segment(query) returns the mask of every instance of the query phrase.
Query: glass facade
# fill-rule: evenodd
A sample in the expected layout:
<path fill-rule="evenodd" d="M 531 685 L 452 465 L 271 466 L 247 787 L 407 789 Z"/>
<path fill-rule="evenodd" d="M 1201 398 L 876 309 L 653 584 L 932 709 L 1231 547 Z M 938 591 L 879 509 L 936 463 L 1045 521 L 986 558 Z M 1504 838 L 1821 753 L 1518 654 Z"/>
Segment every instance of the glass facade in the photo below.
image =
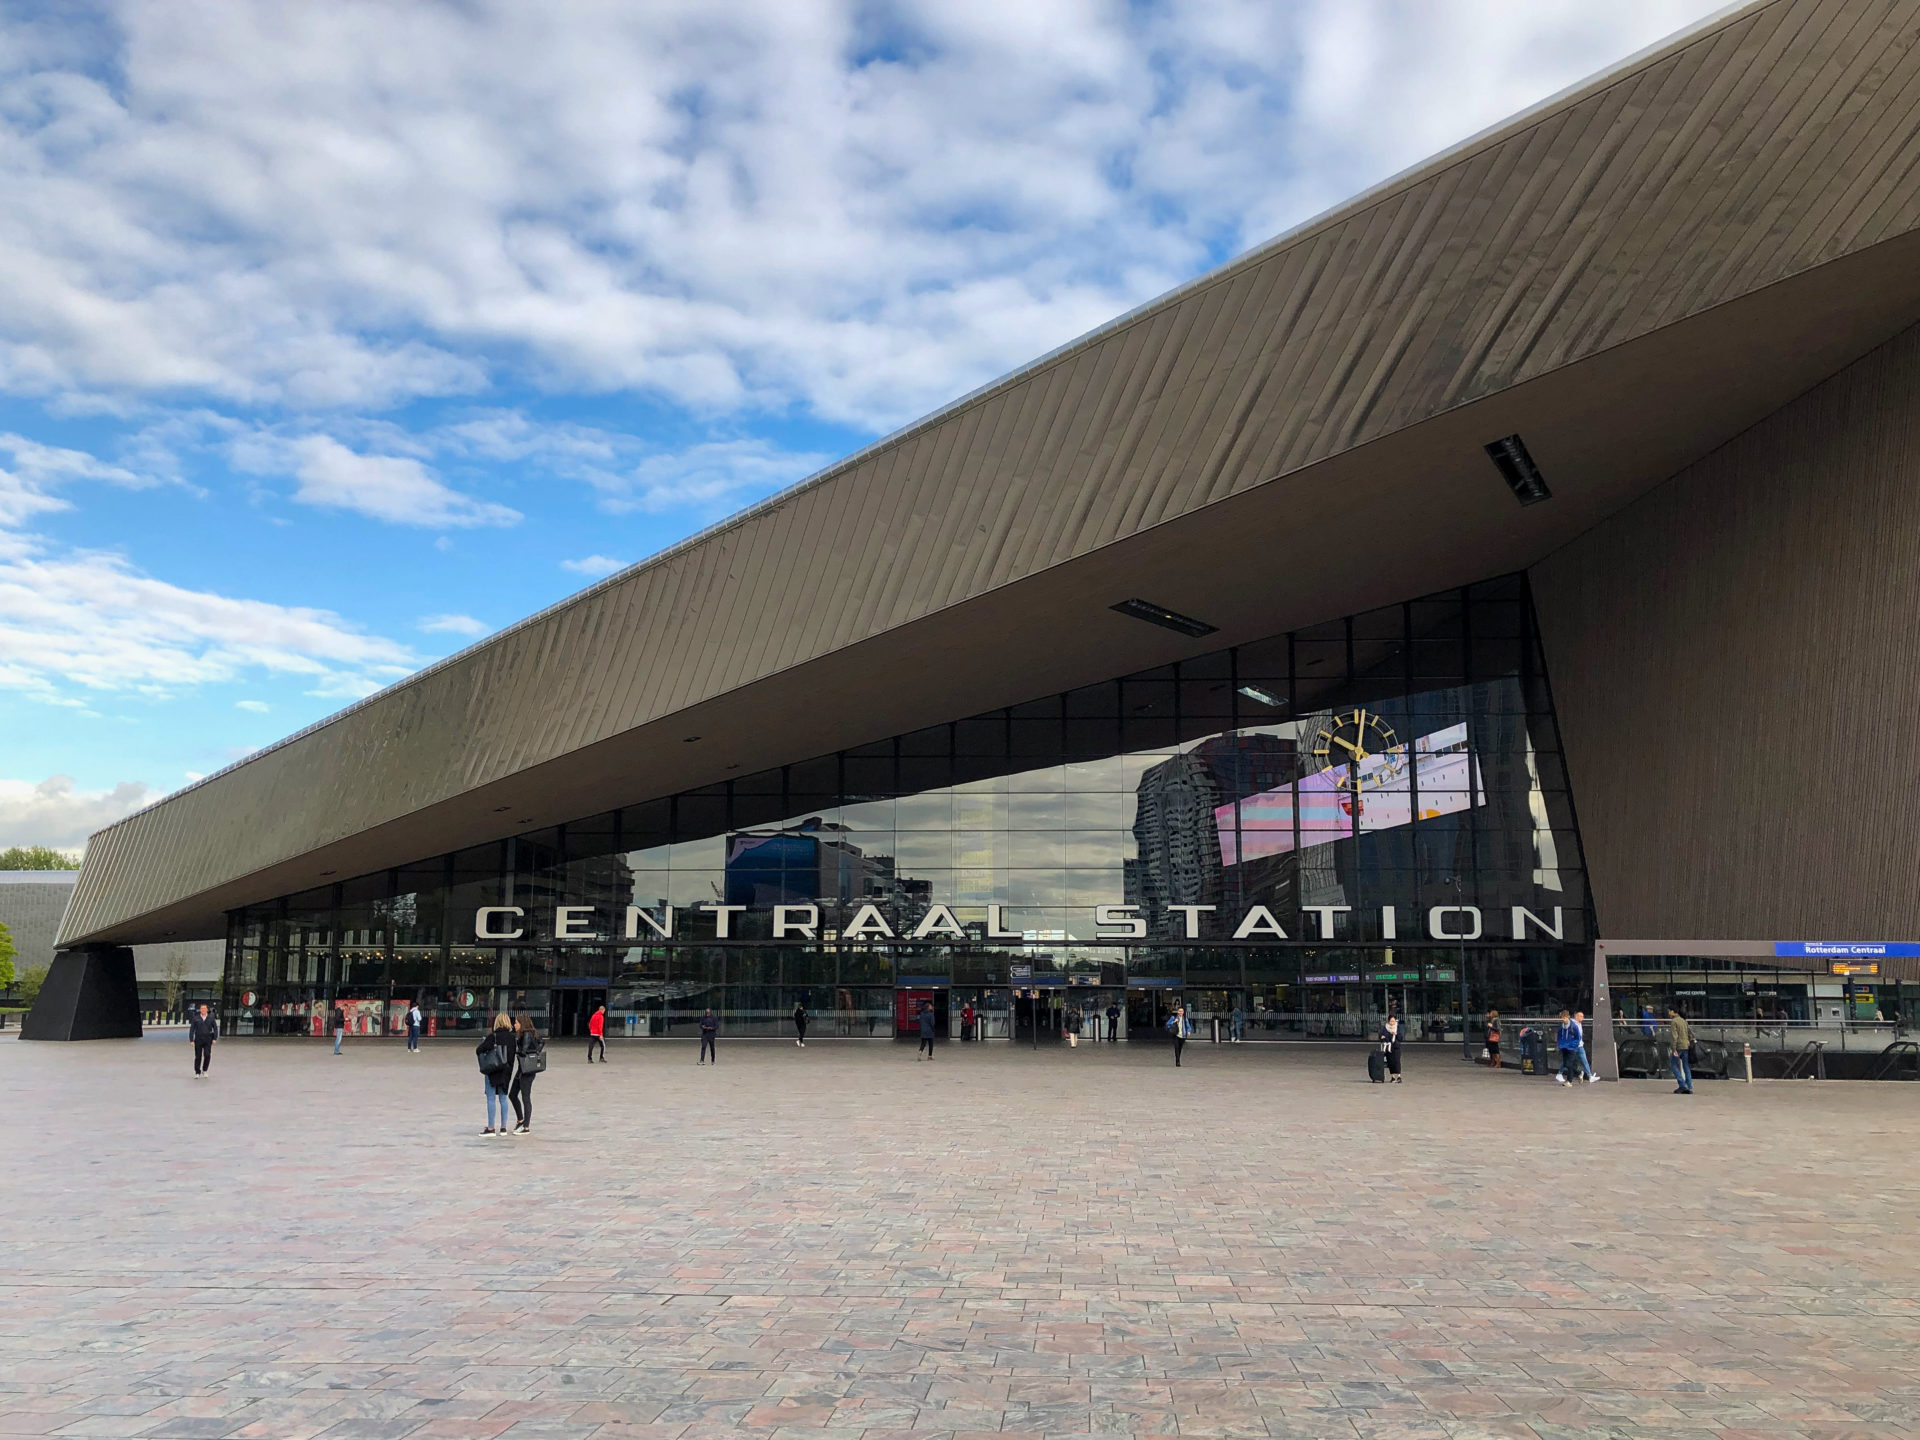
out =
<path fill-rule="evenodd" d="M 224 1004 L 229 1034 L 319 1034 L 336 1003 L 356 1034 L 396 1033 L 417 998 L 434 1033 L 478 1028 L 496 1008 L 523 1010 L 558 1035 L 579 1033 L 595 1005 L 608 1005 L 610 1036 L 690 1035 L 709 1006 L 728 1035 L 787 1033 L 795 1003 L 807 1006 L 815 1033 L 892 1037 L 930 1000 L 941 1032 L 958 1035 L 970 1008 L 976 1037 L 1041 1041 L 1117 1011 L 1117 1034 L 1159 1039 L 1172 1004 L 1253 1037 L 1368 1034 L 1391 1006 L 1422 1036 L 1459 1035 L 1461 1012 L 1537 1013 L 1587 1002 L 1593 924 L 1569 787 L 1524 576 L 1510 576 L 492 842 L 231 914 Z"/>

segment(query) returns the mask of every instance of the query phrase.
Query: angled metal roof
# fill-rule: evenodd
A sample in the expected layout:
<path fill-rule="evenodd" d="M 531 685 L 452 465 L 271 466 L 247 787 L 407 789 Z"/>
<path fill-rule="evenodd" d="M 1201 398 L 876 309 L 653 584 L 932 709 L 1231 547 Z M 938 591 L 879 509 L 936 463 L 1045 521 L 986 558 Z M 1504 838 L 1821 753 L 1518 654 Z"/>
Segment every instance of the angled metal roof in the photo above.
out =
<path fill-rule="evenodd" d="M 1726 14 L 1450 151 L 731 519 L 94 836 L 61 942 L 219 934 L 223 909 L 497 836 L 520 822 L 546 823 L 850 744 L 1527 563 L 1919 317 L 1920 0 L 1766 0 Z M 1517 513 L 1478 444 L 1519 428 L 1554 479 L 1555 502 Z M 1112 615 L 1106 606 L 1135 592 L 1216 621 L 1223 633 L 1191 644 Z"/>

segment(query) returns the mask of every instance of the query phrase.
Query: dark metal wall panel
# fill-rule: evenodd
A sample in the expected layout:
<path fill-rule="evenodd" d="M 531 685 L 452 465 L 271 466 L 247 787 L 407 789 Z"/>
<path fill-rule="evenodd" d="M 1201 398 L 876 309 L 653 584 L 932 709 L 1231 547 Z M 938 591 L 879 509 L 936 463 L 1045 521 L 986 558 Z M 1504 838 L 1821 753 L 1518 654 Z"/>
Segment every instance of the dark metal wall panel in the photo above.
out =
<path fill-rule="evenodd" d="M 1911 330 L 1831 379 L 1533 568 L 1533 584 L 1602 935 L 1694 939 L 1864 939 L 1920 937 L 1920 632 L 1920 330 Z"/>
<path fill-rule="evenodd" d="M 64 939 L 107 938 L 146 912 L 569 754 L 1182 518 L 1482 398 L 1493 396 L 1913 228 L 1920 141 L 1907 117 L 1920 76 L 1920 0 L 1759 3 L 1448 154 L 744 515 L 114 827 L 89 852 Z"/>

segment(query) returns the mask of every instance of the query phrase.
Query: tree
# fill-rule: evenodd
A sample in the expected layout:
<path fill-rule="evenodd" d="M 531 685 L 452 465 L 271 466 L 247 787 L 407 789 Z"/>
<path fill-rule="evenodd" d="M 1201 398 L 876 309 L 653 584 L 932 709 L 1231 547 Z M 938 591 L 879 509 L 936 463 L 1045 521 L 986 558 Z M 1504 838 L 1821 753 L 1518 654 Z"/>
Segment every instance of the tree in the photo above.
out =
<path fill-rule="evenodd" d="M 18 977 L 17 997 L 31 1007 L 36 1000 L 47 974 L 47 966 L 30 966 Z"/>
<path fill-rule="evenodd" d="M 11 988 L 15 979 L 15 970 L 14 959 L 18 953 L 9 928 L 4 922 L 0 922 L 0 989 Z"/>
<path fill-rule="evenodd" d="M 180 1009 L 181 992 L 190 968 L 190 958 L 184 950 L 177 948 L 168 954 L 164 964 L 163 973 L 165 1008 L 170 1016 Z"/>
<path fill-rule="evenodd" d="M 45 845 L 16 846 L 0 849 L 0 870 L 72 870 L 78 868 L 78 862 L 74 855 Z"/>

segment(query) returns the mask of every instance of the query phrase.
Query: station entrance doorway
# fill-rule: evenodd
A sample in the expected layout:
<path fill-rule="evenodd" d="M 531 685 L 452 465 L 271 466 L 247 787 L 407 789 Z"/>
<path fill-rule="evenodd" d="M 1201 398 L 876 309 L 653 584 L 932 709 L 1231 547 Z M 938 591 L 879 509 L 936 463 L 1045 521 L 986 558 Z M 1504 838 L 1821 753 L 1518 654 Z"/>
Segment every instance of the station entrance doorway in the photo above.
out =
<path fill-rule="evenodd" d="M 549 996 L 549 1035 L 553 1038 L 584 1038 L 588 1033 L 588 1021 L 597 1009 L 606 1005 L 608 997 L 607 987 L 554 987 Z"/>
<path fill-rule="evenodd" d="M 918 1042 L 920 1038 L 919 1017 L 923 1006 L 930 1004 L 933 1010 L 935 1039 L 949 1039 L 951 1026 L 949 991 L 947 986 L 913 985 L 898 987 L 895 992 L 894 1033 L 896 1039 Z"/>

